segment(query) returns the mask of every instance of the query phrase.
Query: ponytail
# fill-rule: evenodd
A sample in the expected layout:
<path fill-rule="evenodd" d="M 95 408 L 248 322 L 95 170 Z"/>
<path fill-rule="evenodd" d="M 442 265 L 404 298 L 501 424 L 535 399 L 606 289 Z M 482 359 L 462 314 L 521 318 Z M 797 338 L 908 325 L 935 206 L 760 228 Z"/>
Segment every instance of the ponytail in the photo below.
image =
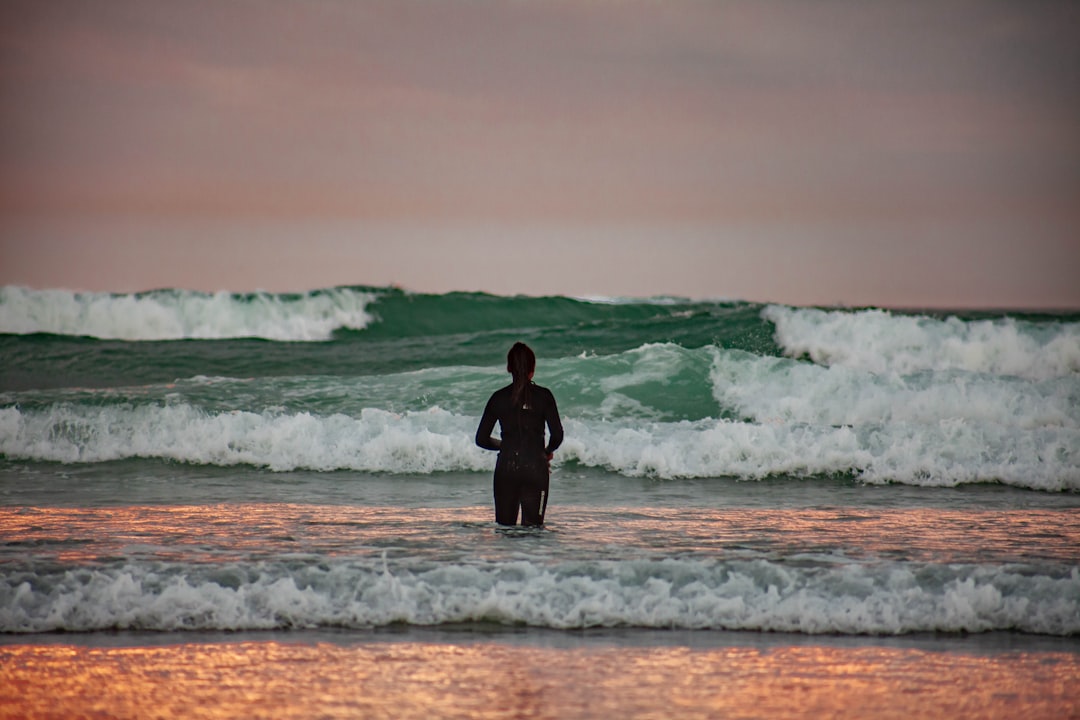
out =
<path fill-rule="evenodd" d="M 534 352 L 524 343 L 516 342 L 510 350 L 507 357 L 507 371 L 511 373 L 513 378 L 513 384 L 511 398 L 514 407 L 521 407 L 528 404 L 530 399 L 530 380 L 535 368 L 536 360 Z"/>

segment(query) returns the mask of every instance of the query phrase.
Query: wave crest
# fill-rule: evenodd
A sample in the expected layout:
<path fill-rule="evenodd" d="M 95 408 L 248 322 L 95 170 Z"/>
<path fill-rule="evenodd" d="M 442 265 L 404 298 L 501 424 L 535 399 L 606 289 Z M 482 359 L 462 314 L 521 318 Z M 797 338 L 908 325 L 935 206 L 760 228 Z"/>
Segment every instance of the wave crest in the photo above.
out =
<path fill-rule="evenodd" d="M 364 329 L 373 320 L 365 309 L 374 299 L 373 293 L 350 288 L 339 288 L 296 294 L 202 292 L 179 290 L 161 290 L 135 294 L 84 293 L 53 289 L 38 290 L 10 286 L 0 288 L 0 333 L 17 334 L 43 333 L 135 341 L 199 339 L 259 338 L 281 341 L 328 341 L 336 329 Z"/>
<path fill-rule="evenodd" d="M 0 632 L 93 631 L 111 629 L 174 630 L 241 630 L 328 627 L 362 628 L 395 624 L 429 625 L 481 621 L 565 629 L 623 626 L 627 627 L 750 630 L 812 633 L 885 634 L 1011 630 L 1038 634 L 1067 635 L 1080 633 L 1080 571 L 1026 566 L 856 564 L 804 567 L 762 560 L 708 561 L 686 559 L 566 562 L 543 565 L 524 560 L 434 567 L 400 567 L 374 558 L 344 562 L 292 565 L 274 561 L 242 566 L 193 566 L 131 563 L 119 567 L 70 571 L 9 573 L 0 580 Z"/>
<path fill-rule="evenodd" d="M 775 341 L 789 357 L 808 357 L 818 364 L 833 366 L 837 365 L 882 373 L 910 374 L 922 371 L 956 370 L 1041 380 L 1080 374 L 1080 323 L 1064 322 L 1047 327 L 1010 318 L 965 321 L 954 317 L 940 319 L 924 316 L 897 315 L 883 310 L 845 311 L 828 311 L 772 305 L 762 310 L 762 316 L 775 325 Z"/>
<path fill-rule="evenodd" d="M 932 422 L 898 422 L 857 427 L 714 420 L 619 423 L 568 418 L 564 423 L 568 435 L 556 462 L 574 461 L 632 477 L 685 478 L 732 477 L 742 478 L 855 476 L 867 482 L 893 482 L 923 486 L 953 486 L 966 483 L 1000 482 L 1020 487 L 1053 491 L 1080 489 L 1080 468 L 1075 449 L 1080 446 L 1080 428 L 1059 426 L 1037 427 L 1018 435 L 1011 427 L 973 425 L 960 418 Z M 495 459 L 472 443 L 477 417 L 455 414 L 439 408 L 395 413 L 367 407 L 358 415 L 230 411 L 212 413 L 180 402 L 172 405 L 108 406 L 51 405 L 40 409 L 0 408 L 0 452 L 10 458 L 67 462 L 101 462 L 132 458 L 157 458 L 204 465 L 254 465 L 282 472 L 300 469 L 424 474 L 447 471 L 489 472 Z"/>

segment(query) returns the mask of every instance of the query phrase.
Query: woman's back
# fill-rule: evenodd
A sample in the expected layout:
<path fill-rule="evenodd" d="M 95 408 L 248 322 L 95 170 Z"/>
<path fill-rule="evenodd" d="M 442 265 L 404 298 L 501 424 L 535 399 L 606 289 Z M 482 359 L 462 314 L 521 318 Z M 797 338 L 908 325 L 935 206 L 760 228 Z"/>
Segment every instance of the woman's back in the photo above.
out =
<path fill-rule="evenodd" d="M 527 394 L 518 404 L 513 401 L 513 385 L 509 385 L 495 392 L 489 400 L 477 432 L 477 444 L 487 449 L 544 457 L 554 451 L 562 441 L 562 429 L 553 395 L 547 388 L 530 383 Z M 490 435 L 496 421 L 500 424 L 501 443 L 495 444 Z M 551 429 L 551 439 L 545 444 L 545 424 Z"/>

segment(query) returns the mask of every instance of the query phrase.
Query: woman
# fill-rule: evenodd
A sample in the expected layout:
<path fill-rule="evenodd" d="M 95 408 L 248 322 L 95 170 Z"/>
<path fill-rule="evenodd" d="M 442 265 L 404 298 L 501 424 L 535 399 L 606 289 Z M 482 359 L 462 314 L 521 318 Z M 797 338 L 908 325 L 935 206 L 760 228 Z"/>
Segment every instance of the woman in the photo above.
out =
<path fill-rule="evenodd" d="M 548 389 L 531 383 L 536 361 L 534 352 L 525 344 L 518 342 L 510 350 L 507 357 L 507 370 L 514 378 L 511 384 L 495 392 L 488 401 L 476 434 L 476 443 L 482 448 L 499 451 L 494 476 L 494 497 L 496 522 L 502 525 L 516 525 L 520 507 L 522 526 L 542 526 L 547 502 L 550 473 L 550 459 L 563 440 L 563 430 L 554 397 Z M 491 437 L 496 421 L 500 423 L 501 439 Z M 545 445 L 545 423 L 550 433 Z"/>

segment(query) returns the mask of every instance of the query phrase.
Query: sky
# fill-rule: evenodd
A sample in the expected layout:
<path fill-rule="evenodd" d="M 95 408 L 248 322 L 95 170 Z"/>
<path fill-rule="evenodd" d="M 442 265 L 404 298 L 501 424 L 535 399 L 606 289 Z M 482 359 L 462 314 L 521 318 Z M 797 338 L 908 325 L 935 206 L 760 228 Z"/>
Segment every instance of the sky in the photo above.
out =
<path fill-rule="evenodd" d="M 1080 4 L 1073 2 L 790 0 L 781 1 L 301 0 L 6 0 L 0 4 L 0 284 L 121 292 L 159 288 L 292 291 L 339 285 L 397 285 L 420 292 L 713 297 L 789 303 L 932 307 L 1080 308 Z"/>

